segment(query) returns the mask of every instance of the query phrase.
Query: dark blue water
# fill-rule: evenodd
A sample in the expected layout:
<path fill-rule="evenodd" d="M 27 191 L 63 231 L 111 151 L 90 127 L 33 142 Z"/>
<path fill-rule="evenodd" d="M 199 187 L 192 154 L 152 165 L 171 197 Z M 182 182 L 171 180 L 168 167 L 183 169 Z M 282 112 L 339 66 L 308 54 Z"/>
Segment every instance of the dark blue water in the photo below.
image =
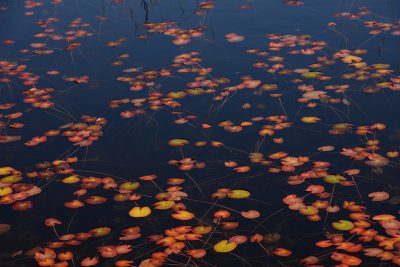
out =
<path fill-rule="evenodd" d="M 95 237 L 76 245 L 64 244 L 56 253 L 69 250 L 74 253 L 74 261 L 68 261 L 69 266 L 78 266 L 85 257 L 99 257 L 98 266 L 113 266 L 118 259 L 134 260 L 135 266 L 166 248 L 146 240 L 150 235 L 163 234 L 166 229 L 179 226 L 211 225 L 216 232 L 202 236 L 200 241 L 186 241 L 182 252 L 167 257 L 164 265 L 199 266 L 300 266 L 299 260 L 310 255 L 317 256 L 324 267 L 340 264 L 329 257 L 336 247 L 318 248 L 313 244 L 335 233 L 365 248 L 379 247 L 376 241 L 364 243 L 352 234 L 332 228 L 331 223 L 340 219 L 349 219 L 349 210 L 327 215 L 324 210 L 320 210 L 321 221 L 314 222 L 283 204 L 281 199 L 290 194 L 306 196 L 305 188 L 311 184 L 321 184 L 333 196 L 325 199 L 332 205 L 342 206 L 344 201 L 354 201 L 367 207 L 368 215 L 389 214 L 398 215 L 400 188 L 397 177 L 399 162 L 397 157 L 389 158 L 390 162 L 381 167 L 369 167 L 364 160 L 353 160 L 338 153 L 344 148 L 366 147 L 368 140 L 379 140 L 380 150 L 365 150 L 386 157 L 386 152 L 398 151 L 400 137 L 399 110 L 400 93 L 387 87 L 370 94 L 364 89 L 384 82 L 399 83 L 400 41 L 399 30 L 400 6 L 398 1 L 327 1 L 305 0 L 303 5 L 288 5 L 281 1 L 214 1 L 215 8 L 202 10 L 198 1 L 122 1 L 66 0 L 56 5 L 47 0 L 42 2 L 2 1 L 0 15 L 0 60 L 27 66 L 24 71 L 39 76 L 35 85 L 23 84 L 22 74 L 12 75 L 3 69 L 0 76 L 11 80 L 0 83 L 0 104 L 16 103 L 11 109 L 0 110 L 1 115 L 22 111 L 23 116 L 16 119 L 0 118 L 7 125 L 0 128 L 0 136 L 22 136 L 20 141 L 0 143 L 0 166 L 10 166 L 22 172 L 23 179 L 13 184 L 25 183 L 42 188 L 41 193 L 24 200 L 32 200 L 33 207 L 25 211 L 12 210 L 13 203 L 1 205 L 0 223 L 11 225 L 11 230 L 0 236 L 1 266 L 36 266 L 36 262 L 27 251 L 36 247 L 44 248 L 57 239 L 53 229 L 44 225 L 45 219 L 53 217 L 63 222 L 57 229 L 59 235 L 83 232 L 102 226 L 112 227 L 112 232 L 104 237 Z M 72 193 L 86 184 L 64 184 L 61 180 L 69 175 L 56 173 L 47 177 L 27 178 L 27 172 L 39 171 L 37 163 L 65 159 L 74 155 L 80 160 L 70 166 L 79 177 L 113 177 L 118 185 L 125 181 L 137 181 L 140 176 L 154 174 L 158 176 L 154 184 L 143 180 L 137 193 L 145 196 L 139 201 L 116 202 L 112 199 L 118 191 L 97 186 L 81 199 L 94 194 L 109 199 L 101 205 L 88 205 L 77 210 L 65 208 L 64 203 L 76 198 Z M 179 221 L 171 218 L 172 210 L 154 211 L 149 217 L 141 219 L 128 217 L 128 211 L 135 206 L 153 206 L 155 194 L 168 189 L 167 179 L 176 177 L 186 178 L 181 188 L 189 197 L 181 201 L 198 219 Z M 79 148 L 62 135 L 49 137 L 46 142 L 33 147 L 23 144 L 34 137 L 69 123 L 81 122 L 82 114 L 104 118 L 108 121 L 102 129 L 103 135 L 89 146 Z M 293 79 L 303 79 L 298 73 L 282 74 L 266 71 L 274 64 L 281 63 L 286 70 L 306 69 L 320 57 L 332 58 L 340 49 L 365 49 L 368 53 L 358 55 L 368 67 L 357 69 L 337 59 L 335 64 L 315 69 L 332 78 L 328 81 L 305 79 L 296 83 Z M 356 168 L 361 170 L 360 175 L 354 175 L 357 186 L 330 185 L 318 177 L 299 185 L 287 185 L 287 177 L 311 170 L 313 161 L 325 161 L 330 163 L 328 174 L 339 174 L 346 170 Z M 283 48 L 279 51 L 269 50 L 270 34 L 301 36 L 308 35 L 307 40 L 327 42 L 323 49 L 310 56 L 288 53 L 303 47 Z M 197 76 L 211 80 L 224 77 L 231 81 L 217 86 L 210 93 L 175 99 L 180 105 L 176 107 L 148 104 L 153 100 L 169 101 L 168 92 L 185 91 Z M 235 126 L 259 116 L 285 116 L 291 127 L 264 138 L 257 134 L 264 124 L 274 124 L 263 119 L 237 133 L 227 131 L 217 125 L 222 121 L 231 121 Z M 213 251 L 213 244 L 236 235 L 251 236 L 256 233 L 262 234 L 279 233 L 281 238 L 275 242 L 242 243 L 231 253 L 223 254 Z M 173 36 L 148 31 L 148 23 L 174 22 L 181 30 L 198 29 L 204 34 L 183 45 L 175 45 Z M 202 61 L 190 68 L 213 68 L 207 75 L 180 72 L 172 64 L 178 54 L 197 52 Z M 273 173 L 270 167 L 283 167 L 279 159 L 271 160 L 268 156 L 281 150 L 294 157 L 307 156 L 311 161 L 296 168 L 294 172 Z M 314 108 L 298 102 L 303 93 L 296 88 L 301 84 L 313 85 L 316 90 L 324 90 L 330 97 L 341 99 L 337 105 L 320 99 L 310 101 L 318 104 Z M 246 74 L 265 84 L 277 84 L 278 90 L 267 92 L 259 88 L 238 90 L 221 100 L 215 98 L 228 87 L 240 84 Z M 53 107 L 45 109 L 33 107 L 24 100 L 27 90 L 35 88 L 54 88 L 50 94 Z M 172 75 L 138 79 L 154 83 L 139 91 L 131 91 L 129 83 L 116 80 L 122 76 L 132 77 L 161 69 L 169 69 Z M 110 101 L 117 99 L 144 99 L 144 114 L 128 119 L 121 118 L 120 112 L 139 109 L 131 103 L 110 109 Z M 128 244 L 134 247 L 133 252 L 112 258 L 102 257 L 96 250 L 99 246 Z M 210 196 L 221 188 L 249 190 L 251 199 L 222 199 L 217 201 Z M 213 213 L 220 209 L 234 210 L 226 221 L 240 222 L 236 229 L 224 229 L 213 220 Z M 393 262 L 364 256 L 362 252 L 337 251 L 362 258 L 362 266 L 390 266 Z M 206 165 L 186 172 L 167 162 L 188 157 Z M 130 241 L 119 241 L 120 230 L 133 226 L 142 227 L 142 238 Z M 357 127 L 372 125 L 377 122 L 386 124 L 386 129 L 362 135 L 356 133 Z M 373 35 L 365 24 L 368 20 L 389 24 L 390 29 Z M 381 77 L 370 77 L 374 70 L 371 65 L 389 64 L 390 73 Z M 223 165 L 228 159 L 251 168 L 249 172 L 239 173 Z M 337 123 L 351 123 L 353 127 L 339 136 L 328 133 Z M 189 258 L 184 251 L 196 248 L 207 249 L 207 256 L 201 259 Z M 367 195 L 376 191 L 387 191 L 391 197 L 381 202 L 373 202 Z M 261 217 L 254 220 L 245 219 L 234 211 L 259 210 Z M 191 143 L 181 148 L 168 146 L 168 141 L 174 138 L 185 138 Z M 224 36 L 229 33 L 235 33 L 246 37 L 242 42 L 229 43 Z M 349 86 L 345 93 L 335 93 L 324 86 L 345 84 Z M 288 258 L 270 254 L 278 248 L 287 248 L 293 252 Z M 263 153 L 264 164 L 249 161 L 249 154 L 254 152 Z M 321 119 L 320 123 L 306 124 L 299 119 L 306 116 L 315 116 Z M 88 83 L 67 82 L 67 77 L 78 77 L 88 75 Z M 343 79 L 343 74 L 357 72 L 366 79 Z M 65 41 L 75 30 L 83 30 L 84 37 Z M 386 237 L 391 238 L 377 222 L 370 227 Z M 368 9 L 369 14 L 350 19 L 343 12 L 354 14 Z M 316 149 L 326 145 L 335 146 L 333 151 L 322 153 Z M 258 56 L 245 50 L 258 49 L 271 55 Z M 307 196 L 304 201 L 308 206 L 317 200 L 317 196 Z M 260 61 L 267 63 L 270 67 L 256 69 L 253 64 Z M 12 122 L 25 123 L 21 130 L 9 127 Z M 178 124 L 173 121 L 194 115 L 187 123 Z M 269 56 L 285 57 L 282 62 L 270 61 Z M 32 43 L 46 43 L 46 48 L 32 48 Z M 47 50 L 53 53 L 44 56 L 33 50 Z M 284 143 L 273 143 L 273 137 L 283 137 Z M 195 146 L 196 141 L 207 141 L 206 146 Z M 118 40 L 116 47 L 109 47 L 108 42 Z M 78 42 L 76 49 L 67 48 L 72 42 Z M 212 141 L 223 142 L 222 146 L 211 146 Z M 50 70 L 58 70 L 58 75 L 48 75 Z M 202 123 L 210 124 L 213 128 L 203 129 Z M 130 68 L 137 68 L 137 72 L 122 72 Z M 271 97 L 270 93 L 280 93 L 280 97 Z M 54 171 L 54 166 L 46 166 L 47 171 Z M 38 39 L 37 33 L 49 34 Z M 154 99 L 154 92 L 163 96 Z M 394 258 L 398 248 L 392 248 Z M 336 26 L 327 26 L 332 21 Z"/>

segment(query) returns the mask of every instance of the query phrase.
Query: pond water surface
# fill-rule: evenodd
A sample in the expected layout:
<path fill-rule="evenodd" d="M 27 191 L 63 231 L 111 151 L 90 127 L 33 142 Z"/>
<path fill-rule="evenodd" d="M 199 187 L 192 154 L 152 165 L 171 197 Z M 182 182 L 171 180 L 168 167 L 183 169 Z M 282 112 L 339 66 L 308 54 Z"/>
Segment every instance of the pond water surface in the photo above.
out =
<path fill-rule="evenodd" d="M 399 164 L 400 124 L 400 3 L 395 0 L 332 0 L 328 1 L 230 0 L 207 1 L 177 0 L 64 0 L 20 1 L 2 0 L 0 9 L 0 266 L 340 266 L 400 266 L 400 223 L 397 219 L 400 201 Z"/>

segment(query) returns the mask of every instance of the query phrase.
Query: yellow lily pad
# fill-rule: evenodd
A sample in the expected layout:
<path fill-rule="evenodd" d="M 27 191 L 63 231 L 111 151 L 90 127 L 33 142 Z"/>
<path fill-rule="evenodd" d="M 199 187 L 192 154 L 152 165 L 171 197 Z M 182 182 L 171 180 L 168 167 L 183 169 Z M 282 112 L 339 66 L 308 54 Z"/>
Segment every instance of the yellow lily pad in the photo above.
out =
<path fill-rule="evenodd" d="M 317 117 L 313 116 L 305 116 L 307 117 L 302 117 L 301 120 L 302 122 L 307 123 L 316 123 L 320 121 L 321 119 Z"/>
<path fill-rule="evenodd" d="M 81 180 L 80 179 L 78 176 L 74 175 L 67 177 L 62 180 L 63 183 L 70 184 L 77 183 Z"/>
<path fill-rule="evenodd" d="M 227 253 L 232 251 L 237 247 L 237 243 L 233 242 L 229 242 L 228 240 L 222 240 L 213 246 L 214 251 L 221 253 Z"/>
<path fill-rule="evenodd" d="M 311 79 L 316 78 L 324 73 L 318 72 L 304 72 L 306 73 L 302 73 L 301 76 L 304 78 Z"/>
<path fill-rule="evenodd" d="M 136 218 L 141 218 L 146 217 L 150 215 L 152 211 L 151 210 L 149 207 L 145 206 L 146 207 L 135 207 L 130 210 L 129 213 L 130 216 Z"/>
<path fill-rule="evenodd" d="M 234 199 L 240 199 L 247 198 L 252 194 L 248 191 L 244 190 L 233 190 L 228 193 L 228 197 Z"/>
<path fill-rule="evenodd" d="M 350 221 L 346 220 L 340 220 L 337 222 L 333 222 L 332 225 L 335 229 L 343 231 L 347 231 L 352 229 L 354 228 L 354 224 Z"/>
<path fill-rule="evenodd" d="M 161 201 L 154 203 L 154 208 L 158 210 L 166 210 L 172 208 L 175 204 L 175 202 L 170 200 L 171 201 Z"/>
<path fill-rule="evenodd" d="M 336 184 L 346 180 L 346 178 L 340 175 L 329 175 L 324 178 L 325 183 L 326 182 L 332 184 Z"/>
<path fill-rule="evenodd" d="M 167 143 L 171 146 L 175 147 L 179 147 L 189 144 L 189 141 L 185 139 L 172 139 Z"/>

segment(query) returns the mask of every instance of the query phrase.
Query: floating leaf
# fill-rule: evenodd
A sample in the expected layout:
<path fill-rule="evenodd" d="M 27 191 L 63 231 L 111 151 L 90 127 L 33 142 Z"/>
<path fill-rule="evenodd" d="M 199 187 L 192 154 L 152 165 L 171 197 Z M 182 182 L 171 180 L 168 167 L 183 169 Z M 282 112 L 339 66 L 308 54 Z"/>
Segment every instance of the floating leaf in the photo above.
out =
<path fill-rule="evenodd" d="M 233 190 L 228 193 L 228 197 L 234 199 L 240 199 L 247 198 L 251 195 L 250 192 L 249 192 L 245 190 Z"/>
<path fill-rule="evenodd" d="M 228 240 L 224 240 L 220 241 L 216 244 L 213 247 L 213 248 L 216 252 L 223 253 L 227 253 L 232 251 L 237 247 L 237 243 L 233 242 L 229 242 Z"/>
<path fill-rule="evenodd" d="M 337 222 L 333 222 L 332 225 L 335 229 L 343 231 L 347 231 L 352 229 L 354 228 L 354 224 L 350 221 L 346 220 L 340 220 Z"/>
<path fill-rule="evenodd" d="M 303 72 L 305 73 L 301 73 L 301 76 L 308 79 L 313 79 L 318 77 L 324 73 L 318 72 Z"/>
<path fill-rule="evenodd" d="M 132 217 L 136 218 L 140 218 L 149 216 L 151 213 L 151 209 L 148 207 L 134 207 L 129 211 L 129 215 Z"/>
<path fill-rule="evenodd" d="M 171 146 L 175 147 L 179 147 L 189 144 L 189 141 L 184 139 L 172 139 L 167 143 Z"/>
<path fill-rule="evenodd" d="M 340 175 L 329 175 L 325 177 L 324 176 L 324 181 L 331 184 L 336 184 L 346 180 L 346 178 Z"/>

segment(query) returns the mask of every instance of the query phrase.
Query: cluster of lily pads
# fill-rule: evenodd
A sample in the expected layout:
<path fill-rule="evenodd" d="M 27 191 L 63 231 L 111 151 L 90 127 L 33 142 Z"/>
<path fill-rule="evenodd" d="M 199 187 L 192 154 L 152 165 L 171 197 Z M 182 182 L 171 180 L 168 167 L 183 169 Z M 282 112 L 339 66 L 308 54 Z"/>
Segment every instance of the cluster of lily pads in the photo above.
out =
<path fill-rule="evenodd" d="M 94 38 L 96 33 L 83 17 L 65 23 L 55 16 L 33 21 L 41 31 L 32 36 L 41 39 L 18 51 L 22 57 L 33 57 L 28 60 L 0 59 L 1 94 L 18 94 L 0 103 L 0 146 L 19 146 L 28 151 L 51 146 L 54 141 L 62 142 L 61 156 L 23 166 L 19 162 L 0 167 L 0 208 L 14 214 L 36 209 L 36 203 L 46 201 L 38 197 L 46 191 L 63 196 L 53 201 L 68 215 L 72 209 L 72 217 L 39 211 L 47 235 L 40 244 L 11 251 L 7 262 L 27 262 L 50 267 L 85 266 L 149 267 L 173 265 L 184 266 L 229 266 L 235 263 L 252 266 L 361 266 L 365 264 L 400 265 L 400 223 L 396 206 L 400 201 L 381 174 L 399 169 L 399 147 L 388 139 L 393 127 L 385 122 L 353 119 L 354 112 L 365 112 L 356 98 L 361 95 L 373 98 L 381 93 L 397 94 L 400 89 L 400 74 L 387 63 L 368 62 L 368 49 L 358 48 L 332 49 L 327 42 L 306 34 L 265 33 L 265 39 L 258 48 L 248 47 L 242 52 L 252 58 L 254 73 L 237 76 L 214 69 L 200 53 L 190 49 L 190 42 L 205 36 L 206 26 L 186 29 L 173 22 L 147 22 L 142 26 L 146 34 L 138 39 L 144 39 L 151 34 L 173 36 L 173 44 L 185 47 L 185 52 L 170 56 L 170 65 L 157 69 L 129 66 L 131 57 L 124 47 L 128 38 L 109 39 L 103 46 L 121 52 L 109 67 L 119 72 L 112 80 L 122 87 L 124 97 L 103 100 L 108 112 L 98 110 L 97 114 L 80 114 L 75 118 L 58 103 L 58 96 L 75 87 L 87 88 L 93 80 L 85 72 L 75 76 L 65 75 L 56 86 L 50 87 L 45 82 L 61 75 L 61 70 L 50 68 L 43 74 L 37 73 L 30 61 L 60 53 L 78 53 L 86 39 Z M 100 146 L 102 140 L 113 134 L 110 124 L 117 123 L 139 124 L 148 120 L 158 125 L 157 113 L 165 114 L 170 129 L 178 129 L 182 136 L 160 137 L 163 155 L 169 159 L 154 166 L 165 164 L 176 176 L 168 175 L 156 167 L 147 174 L 121 177 L 114 173 L 85 168 L 89 147 Z M 88 220 L 93 227 L 85 228 L 72 222 L 80 209 L 89 217 L 95 206 L 104 207 L 104 213 L 116 211 L 126 224 L 116 224 L 111 217 L 108 225 L 98 225 L 95 218 Z M 35 136 L 24 129 L 35 126 L 29 119 L 33 111 L 45 114 L 50 111 L 69 120 L 58 125 L 42 125 Z M 399 35 L 399 25 L 367 20 L 363 23 L 375 36 L 389 31 L 393 37 Z M 28 0 L 24 3 L 28 19 L 43 5 L 64 5 L 63 1 L 55 0 L 45 4 L 39 1 Z M 218 5 L 212 0 L 199 3 L 195 13 L 198 17 L 209 15 Z M 358 13 L 342 12 L 334 15 L 355 21 L 370 15 L 369 9 L 361 6 Z M 245 35 L 230 32 L 224 35 L 228 45 L 247 44 Z M 298 238 L 291 230 L 297 223 L 311 226 L 311 235 Z M 1 217 L 0 235 L 13 235 L 13 227 Z M 309 143 L 299 149 L 292 145 L 298 135 Z M 281 191 L 268 196 L 263 190 L 270 185 L 279 187 Z M 8 38 L 1 43 L 4 50 L 16 44 Z M 309 135 L 323 136 L 322 143 L 309 141 Z M 168 87 L 169 80 L 181 81 L 180 87 Z M 288 6 L 304 5 L 299 1 L 283 1 Z M 240 10 L 253 8 L 250 1 L 240 6 Z M 336 23 L 328 22 L 327 28 L 337 32 Z M 107 23 L 108 17 L 98 16 L 99 23 Z M 223 111 L 228 106 L 242 115 Z M 288 111 L 288 106 L 296 106 L 295 115 Z M 197 103 L 202 106 L 200 111 L 191 108 Z M 255 180 L 262 185 L 258 191 Z M 294 61 L 298 56 L 307 60 Z M 300 240 L 306 241 L 306 251 Z"/>

